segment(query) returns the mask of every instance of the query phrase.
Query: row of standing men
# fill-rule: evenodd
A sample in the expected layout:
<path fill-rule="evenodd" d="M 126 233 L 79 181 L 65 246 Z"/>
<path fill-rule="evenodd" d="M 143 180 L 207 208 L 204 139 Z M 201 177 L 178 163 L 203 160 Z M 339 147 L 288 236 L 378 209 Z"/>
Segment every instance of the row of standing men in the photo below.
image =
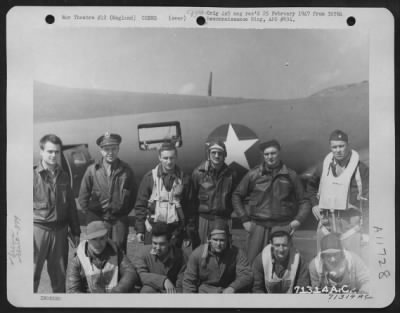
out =
<path fill-rule="evenodd" d="M 218 218 L 230 223 L 233 209 L 248 233 L 247 256 L 250 264 L 269 242 L 272 226 L 287 226 L 291 236 L 306 218 L 311 209 L 319 221 L 317 233 L 318 243 L 323 236 L 333 231 L 339 233 L 341 242 L 345 248 L 359 254 L 363 237 L 362 228 L 367 229 L 368 167 L 359 161 L 357 152 L 349 148 L 348 137 L 343 131 L 335 130 L 329 138 L 331 151 L 308 181 L 306 191 L 296 173 L 283 164 L 280 158 L 280 143 L 274 139 L 259 145 L 265 162 L 250 170 L 239 183 L 234 172 L 224 163 L 227 153 L 224 143 L 218 141 L 208 143 L 208 159 L 195 169 L 191 177 L 183 173 L 176 164 L 177 148 L 171 143 L 162 144 L 158 152 L 160 163 L 143 177 L 135 199 L 136 191 L 132 169 L 117 157 L 122 137 L 107 133 L 98 138 L 97 143 L 103 158 L 88 168 L 81 184 L 79 203 L 89 222 L 93 220 L 102 220 L 108 225 L 110 236 L 121 249 L 126 252 L 128 229 L 128 214 L 134 206 L 136 215 L 135 227 L 138 240 L 151 244 L 153 224 L 158 223 L 167 224 L 174 246 L 194 248 L 202 243 L 207 243 L 212 221 Z M 34 192 L 35 292 L 39 283 L 43 262 L 47 259 L 53 291 L 62 290 L 62 273 L 66 270 L 53 268 L 60 258 L 65 260 L 65 242 L 56 244 L 58 238 L 66 238 L 66 227 L 69 222 L 73 243 L 78 246 L 80 230 L 73 199 L 66 174 L 57 165 L 55 156 L 61 148 L 61 140 L 52 134 L 43 137 L 40 143 L 42 160 L 34 169 Z M 55 235 L 50 239 L 48 232 L 56 229 Z M 54 262 L 48 258 L 50 249 Z"/>

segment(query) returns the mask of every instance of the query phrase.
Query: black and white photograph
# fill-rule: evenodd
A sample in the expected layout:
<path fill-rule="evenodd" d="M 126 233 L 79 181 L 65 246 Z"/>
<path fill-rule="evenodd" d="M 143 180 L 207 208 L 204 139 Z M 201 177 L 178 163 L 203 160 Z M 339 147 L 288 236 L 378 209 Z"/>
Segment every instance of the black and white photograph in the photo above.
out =
<path fill-rule="evenodd" d="M 290 307 L 384 307 L 394 298 L 394 222 L 394 173 L 389 163 L 394 161 L 393 78 L 391 74 L 393 63 L 392 38 L 378 34 L 380 28 L 394 32 L 390 18 L 384 9 L 368 10 L 301 8 L 230 9 L 226 8 L 140 8 L 15 8 L 8 15 L 8 167 L 17 168 L 17 179 L 8 177 L 7 238 L 8 300 L 16 306 L 129 307 L 262 307 Z M 387 22 L 372 30 L 376 16 Z M 33 23 L 33 27 L 17 25 L 24 17 Z M 20 122 L 14 125 L 9 121 L 23 113 Z M 33 211 L 28 210 L 33 188 Z M 33 187 L 29 178 L 33 166 Z M 24 281 L 15 278 L 25 273 Z"/>

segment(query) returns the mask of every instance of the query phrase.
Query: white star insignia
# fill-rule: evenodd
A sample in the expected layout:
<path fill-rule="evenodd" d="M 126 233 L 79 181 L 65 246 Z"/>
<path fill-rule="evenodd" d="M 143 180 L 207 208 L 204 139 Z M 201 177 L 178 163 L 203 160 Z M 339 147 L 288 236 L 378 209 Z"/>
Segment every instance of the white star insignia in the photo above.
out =
<path fill-rule="evenodd" d="M 238 164 L 247 169 L 250 169 L 250 167 L 247 159 L 245 153 L 254 143 L 258 141 L 258 139 L 239 140 L 231 124 L 229 124 L 228 132 L 225 143 L 227 150 L 227 156 L 225 160 L 226 164 L 229 165 L 234 162 Z"/>

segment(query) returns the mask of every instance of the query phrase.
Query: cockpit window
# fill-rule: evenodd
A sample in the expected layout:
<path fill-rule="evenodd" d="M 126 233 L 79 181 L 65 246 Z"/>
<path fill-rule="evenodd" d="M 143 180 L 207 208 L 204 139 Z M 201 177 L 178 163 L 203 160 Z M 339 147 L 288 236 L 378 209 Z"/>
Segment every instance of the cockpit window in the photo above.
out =
<path fill-rule="evenodd" d="M 180 123 L 177 121 L 170 121 L 172 122 L 152 123 L 142 124 L 138 125 L 139 148 L 142 150 L 150 150 L 157 149 L 161 143 L 168 141 L 172 142 L 178 147 L 182 147 L 182 137 Z"/>

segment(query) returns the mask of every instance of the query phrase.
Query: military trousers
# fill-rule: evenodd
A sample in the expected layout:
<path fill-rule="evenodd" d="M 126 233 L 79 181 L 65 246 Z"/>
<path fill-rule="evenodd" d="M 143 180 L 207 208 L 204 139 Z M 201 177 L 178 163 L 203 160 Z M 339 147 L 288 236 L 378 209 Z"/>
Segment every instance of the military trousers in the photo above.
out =
<path fill-rule="evenodd" d="M 51 284 L 52 291 L 55 293 L 65 293 L 66 273 L 68 258 L 68 240 L 67 236 L 68 232 L 68 226 L 53 230 L 42 228 L 34 224 L 34 292 L 37 293 L 43 268 L 45 261 L 47 262 L 47 269 Z"/>

